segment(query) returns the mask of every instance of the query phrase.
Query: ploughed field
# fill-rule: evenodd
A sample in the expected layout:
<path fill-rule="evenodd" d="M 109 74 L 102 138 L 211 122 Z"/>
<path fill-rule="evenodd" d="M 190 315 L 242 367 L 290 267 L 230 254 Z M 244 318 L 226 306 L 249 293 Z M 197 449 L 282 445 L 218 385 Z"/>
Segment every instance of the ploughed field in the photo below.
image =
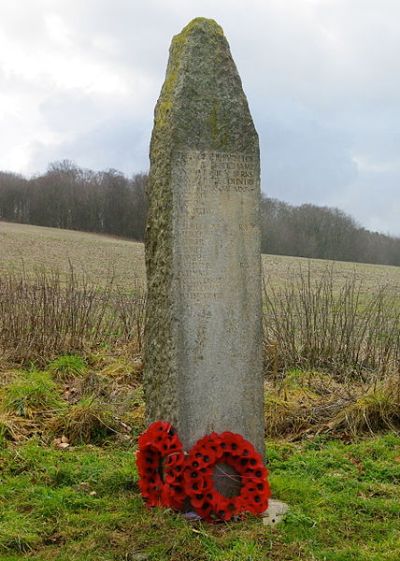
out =
<path fill-rule="evenodd" d="M 120 286 L 128 289 L 143 285 L 145 276 L 144 259 L 144 247 L 142 243 L 103 235 L 35 226 L 0 222 L 0 270 L 20 270 L 24 268 L 29 272 L 36 268 L 57 269 L 69 273 L 71 263 L 76 272 L 84 272 L 95 282 L 106 282 L 110 274 L 114 274 L 115 279 Z M 267 282 L 278 288 L 288 280 L 296 280 L 300 270 L 304 271 L 311 267 L 313 277 L 317 277 L 326 271 L 327 266 L 333 266 L 335 279 L 339 284 L 354 277 L 362 281 L 365 291 L 374 290 L 384 285 L 389 285 L 394 288 L 400 288 L 400 267 L 340 262 L 331 262 L 284 256 L 263 255 L 263 264 Z"/>
<path fill-rule="evenodd" d="M 291 510 L 283 523 L 271 530 L 254 516 L 229 524 L 190 523 L 171 511 L 145 508 L 139 493 L 134 455 L 138 435 L 145 428 L 141 352 L 143 317 L 144 256 L 143 244 L 100 235 L 0 222 L 0 561 L 32 560 L 75 561 L 297 561 L 398 561 L 400 548 L 400 478 L 399 309 L 400 268 L 327 262 L 286 257 L 263 256 L 266 279 L 265 312 L 265 391 L 266 459 L 274 498 L 287 502 Z M 381 286 L 387 286 L 388 293 L 381 297 Z"/>

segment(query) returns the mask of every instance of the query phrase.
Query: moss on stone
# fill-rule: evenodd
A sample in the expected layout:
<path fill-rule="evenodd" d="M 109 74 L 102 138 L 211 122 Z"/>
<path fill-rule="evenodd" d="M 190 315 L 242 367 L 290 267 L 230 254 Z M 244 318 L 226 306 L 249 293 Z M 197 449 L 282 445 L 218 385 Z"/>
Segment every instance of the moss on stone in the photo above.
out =
<path fill-rule="evenodd" d="M 201 149 L 205 148 L 226 151 L 252 152 L 259 145 L 239 76 L 222 29 L 214 20 L 203 18 L 195 18 L 172 41 L 166 76 L 156 108 L 152 143 L 157 146 L 165 130 L 170 130 L 172 144 Z"/>

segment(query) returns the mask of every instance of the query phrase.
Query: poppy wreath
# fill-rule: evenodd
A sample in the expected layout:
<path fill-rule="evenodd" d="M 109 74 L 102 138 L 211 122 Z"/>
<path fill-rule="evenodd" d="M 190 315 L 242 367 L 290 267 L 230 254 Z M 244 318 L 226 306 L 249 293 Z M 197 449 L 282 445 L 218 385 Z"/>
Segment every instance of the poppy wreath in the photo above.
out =
<path fill-rule="evenodd" d="M 177 510 L 181 510 L 186 496 L 183 485 L 183 474 L 185 458 L 181 442 L 174 428 L 170 423 L 162 421 L 156 421 L 149 426 L 146 431 L 141 434 L 138 441 L 137 462 L 139 477 L 139 488 L 146 503 L 149 507 L 158 506 L 164 506 Z"/>
<path fill-rule="evenodd" d="M 267 479 L 268 472 L 263 463 L 261 455 L 256 451 L 252 444 L 238 434 L 230 432 L 225 432 L 220 434 L 212 433 L 200 439 L 190 451 L 185 461 L 184 480 L 184 491 L 196 512 L 205 520 L 229 520 L 233 517 L 246 512 L 257 514 L 264 512 L 268 507 L 268 500 L 270 496 L 270 489 Z M 220 464 L 231 466 L 237 475 L 226 473 L 226 477 L 233 478 L 240 483 L 240 489 L 237 495 L 232 497 L 225 496 L 216 489 L 214 479 L 215 467 Z"/>

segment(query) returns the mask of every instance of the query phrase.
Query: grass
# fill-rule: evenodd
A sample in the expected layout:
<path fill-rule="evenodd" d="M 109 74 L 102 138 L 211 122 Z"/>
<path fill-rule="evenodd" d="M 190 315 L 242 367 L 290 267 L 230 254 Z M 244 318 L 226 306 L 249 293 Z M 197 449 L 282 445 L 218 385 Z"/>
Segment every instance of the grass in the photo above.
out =
<path fill-rule="evenodd" d="M 62 355 L 50 363 L 48 367 L 48 371 L 58 380 L 67 380 L 71 378 L 84 375 L 87 369 L 86 362 L 83 357 L 76 355 Z"/>
<path fill-rule="evenodd" d="M 45 415 L 50 413 L 63 407 L 64 403 L 60 398 L 57 392 L 57 387 L 47 372 L 25 372 L 19 379 L 2 389 L 2 403 L 5 411 L 14 415 L 30 419 L 38 415 Z"/>
<path fill-rule="evenodd" d="M 147 510 L 138 491 L 135 457 L 136 437 L 144 428 L 143 394 L 136 359 L 98 354 L 86 357 L 83 369 L 77 368 L 65 378 L 46 372 L 56 365 L 64 364 L 64 356 L 51 362 L 43 372 L 15 370 L 3 377 L 0 401 L 0 560 L 80 561 L 143 560 L 166 561 L 269 561 L 397 561 L 400 544 L 400 436 L 393 432 L 383 432 L 387 425 L 375 425 L 381 433 L 371 434 L 367 426 L 361 438 L 338 423 L 335 431 L 327 430 L 326 416 L 322 415 L 320 425 L 310 425 L 310 418 L 317 422 L 316 410 L 329 411 L 334 420 L 352 405 L 333 410 L 328 406 L 339 401 L 342 386 L 323 373 L 293 370 L 275 384 L 266 383 L 266 417 L 270 434 L 266 444 L 266 456 L 274 498 L 288 502 L 291 510 L 284 523 L 273 529 L 264 526 L 260 519 L 250 517 L 240 522 L 216 525 L 187 522 L 179 515 L 167 510 Z M 382 409 L 368 408 L 370 419 L 380 419 Z M 351 403 L 357 411 L 360 407 L 357 390 Z M 383 387 L 377 387 L 379 403 Z M 272 409 L 273 401 L 283 408 Z M 361 416 L 354 413 L 352 423 Z"/>
<path fill-rule="evenodd" d="M 351 444 L 321 438 L 299 443 L 277 441 L 267 442 L 267 459 L 273 492 L 276 497 L 290 504 L 290 512 L 283 524 L 273 529 L 263 526 L 259 519 L 249 518 L 241 522 L 220 525 L 190 524 L 178 515 L 166 510 L 148 510 L 143 504 L 138 491 L 133 451 L 130 447 L 106 446 L 80 446 L 66 450 L 56 450 L 34 441 L 6 449 L 2 457 L 2 485 L 0 495 L 2 510 L 0 521 L 0 559 L 22 558 L 44 560 L 119 560 L 123 559 L 182 560 L 256 561 L 260 560 L 397 561 L 400 544 L 400 438 L 392 433 Z"/>
<path fill-rule="evenodd" d="M 101 331 L 102 344 L 84 345 L 71 344 L 73 337 L 82 342 L 79 318 L 86 316 L 81 303 L 81 287 L 68 283 L 72 269 L 95 282 L 88 302 L 95 302 L 100 288 L 108 286 L 111 271 L 116 286 L 125 296 L 144 284 L 143 244 L 98 235 L 30 226 L 0 223 L 0 272 L 23 270 L 30 283 L 20 285 L 29 292 L 37 267 L 63 274 L 69 312 L 61 343 L 52 336 L 61 334 L 57 284 L 47 284 L 48 292 L 38 290 L 42 296 L 53 295 L 54 315 L 43 314 L 51 338 L 42 337 L 48 331 L 37 328 L 37 308 L 32 306 L 31 323 L 25 321 L 25 312 L 20 314 L 10 348 L 17 348 L 22 333 L 37 351 L 34 365 L 25 359 L 25 371 L 6 355 L 0 359 L 0 561 L 31 559 L 37 561 L 148 561 L 295 561 L 398 561 L 400 546 L 400 436 L 396 433 L 400 425 L 399 375 L 391 368 L 397 361 L 389 353 L 388 335 L 396 340 L 397 324 L 382 338 L 382 355 L 391 364 L 369 378 L 349 374 L 340 377 L 332 360 L 321 361 L 327 347 L 333 348 L 338 327 L 316 319 L 328 317 L 325 311 L 306 286 L 303 291 L 305 312 L 292 297 L 291 287 L 301 286 L 300 267 L 307 268 L 320 289 L 327 287 L 325 302 L 331 307 L 353 279 L 362 282 L 361 307 L 387 283 L 393 295 L 400 286 L 400 268 L 336 263 L 332 269 L 333 293 L 328 285 L 317 281 L 325 276 L 327 262 L 286 257 L 262 256 L 268 287 L 284 299 L 281 309 L 291 311 L 282 318 L 289 332 L 281 345 L 279 339 L 280 327 L 266 342 L 266 356 L 270 363 L 266 385 L 267 460 L 274 497 L 289 503 L 291 509 L 283 524 L 273 529 L 263 526 L 259 519 L 249 517 L 241 522 L 216 525 L 194 524 L 167 510 L 146 510 L 138 490 L 134 454 L 137 436 L 145 428 L 143 399 L 141 347 L 142 303 L 136 304 L 136 316 L 123 302 L 117 309 L 124 345 L 113 344 L 120 339 L 114 323 L 107 344 Z M 291 337 L 298 332 L 296 312 L 305 317 L 304 341 Z M 286 341 L 294 341 L 293 361 L 290 356 L 282 368 Z M 319 325 L 325 326 L 324 346 L 320 348 Z M 383 309 L 376 317 L 375 328 L 386 317 Z M 14 303 L 25 309 L 19 296 Z M 371 346 L 380 347 L 375 337 Z M 335 318 L 342 317 L 335 307 Z"/>

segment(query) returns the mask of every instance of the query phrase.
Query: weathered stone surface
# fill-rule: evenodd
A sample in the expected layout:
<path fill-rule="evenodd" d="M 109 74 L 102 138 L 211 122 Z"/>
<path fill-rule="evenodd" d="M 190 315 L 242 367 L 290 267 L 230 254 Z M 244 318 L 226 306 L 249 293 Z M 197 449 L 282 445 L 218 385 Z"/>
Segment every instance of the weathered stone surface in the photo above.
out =
<path fill-rule="evenodd" d="M 146 259 L 148 290 L 145 333 L 145 392 L 148 420 L 168 420 L 176 426 L 187 450 L 201 437 L 208 432 L 230 430 L 241 434 L 263 452 L 263 410 L 260 231 L 259 224 L 259 154 L 258 139 L 238 74 L 222 30 L 214 21 L 200 18 L 191 22 L 172 42 L 166 77 L 156 108 L 150 155 L 149 208 L 146 238 Z"/>
<path fill-rule="evenodd" d="M 278 524 L 283 521 L 285 516 L 289 510 L 289 506 L 285 503 L 274 499 L 270 499 L 269 502 L 268 509 L 262 516 L 263 524 L 267 526 L 274 526 Z"/>

